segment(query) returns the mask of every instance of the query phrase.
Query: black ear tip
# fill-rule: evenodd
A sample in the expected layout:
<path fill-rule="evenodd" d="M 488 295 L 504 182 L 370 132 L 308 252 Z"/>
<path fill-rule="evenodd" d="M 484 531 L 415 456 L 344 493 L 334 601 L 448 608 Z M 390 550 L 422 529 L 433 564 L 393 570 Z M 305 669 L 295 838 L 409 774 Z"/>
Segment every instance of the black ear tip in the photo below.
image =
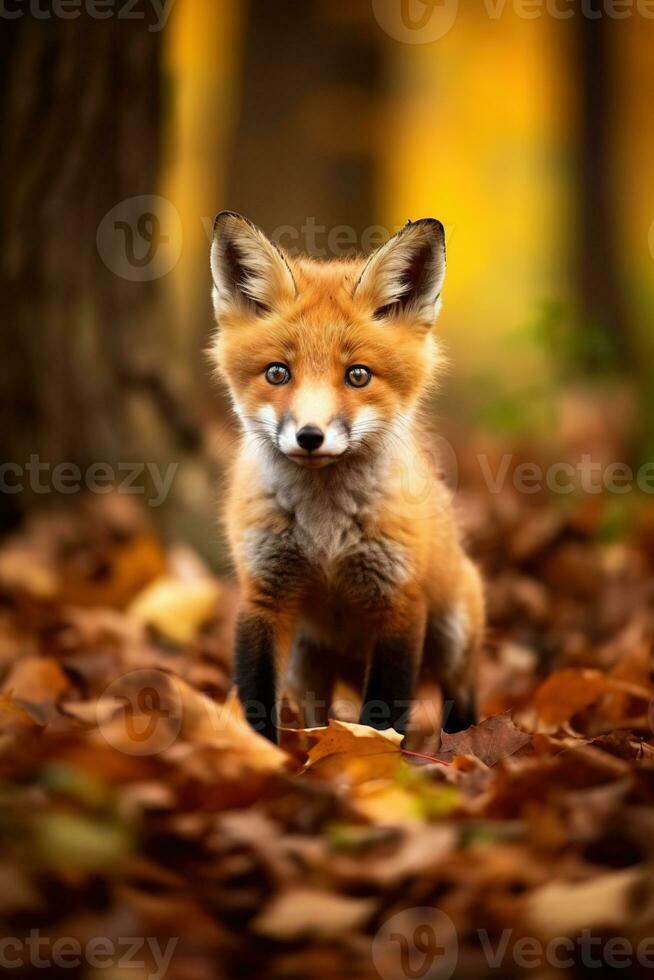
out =
<path fill-rule="evenodd" d="M 433 218 L 425 218 L 415 224 L 422 224 L 428 231 L 433 241 L 445 257 L 446 251 L 446 238 L 444 225 L 440 220 Z"/>
<path fill-rule="evenodd" d="M 233 220 L 247 222 L 247 220 L 243 215 L 236 211 L 230 210 L 222 210 L 215 217 L 213 225 L 213 236 L 215 236 L 219 229 L 225 225 L 228 221 Z"/>
<path fill-rule="evenodd" d="M 415 224 L 422 224 L 430 228 L 436 235 L 444 240 L 445 236 L 445 231 L 443 223 L 437 219 L 429 217 L 423 219 Z"/>
<path fill-rule="evenodd" d="M 421 228 L 425 230 L 445 247 L 445 229 L 443 223 L 439 220 L 431 217 L 427 217 L 413 221 L 409 220 L 404 227 L 403 231 L 413 230 Z"/>

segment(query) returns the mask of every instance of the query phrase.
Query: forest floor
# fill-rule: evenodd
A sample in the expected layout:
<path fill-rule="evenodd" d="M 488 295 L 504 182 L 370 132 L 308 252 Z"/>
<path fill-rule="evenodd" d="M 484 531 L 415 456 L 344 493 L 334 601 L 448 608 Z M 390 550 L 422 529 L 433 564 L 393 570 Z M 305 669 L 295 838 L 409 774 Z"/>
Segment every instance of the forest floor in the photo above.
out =
<path fill-rule="evenodd" d="M 654 521 L 645 507 L 621 534 L 608 533 L 605 498 L 498 494 L 471 485 L 459 495 L 471 545 L 486 571 L 490 627 L 480 683 L 481 724 L 416 757 L 403 751 L 398 737 L 338 721 L 314 733 L 286 730 L 278 750 L 247 728 L 229 691 L 231 634 L 236 604 L 235 587 L 213 577 L 187 546 L 164 546 L 130 497 L 97 497 L 32 519 L 0 548 L 0 912 L 3 924 L 0 958 L 15 976 L 34 976 L 38 966 L 55 976 L 188 980 L 238 977 L 409 980 L 486 977 L 585 977 L 617 965 L 630 978 L 648 975 L 654 965 L 654 773 L 652 649 L 654 630 Z"/>

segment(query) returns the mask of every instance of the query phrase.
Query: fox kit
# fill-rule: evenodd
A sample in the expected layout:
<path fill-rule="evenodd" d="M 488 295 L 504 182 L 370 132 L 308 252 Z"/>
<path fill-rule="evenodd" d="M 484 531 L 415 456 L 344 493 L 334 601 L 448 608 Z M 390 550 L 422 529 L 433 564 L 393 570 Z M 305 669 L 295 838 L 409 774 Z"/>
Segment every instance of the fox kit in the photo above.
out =
<path fill-rule="evenodd" d="M 276 708 L 283 684 L 293 694 L 308 726 L 325 725 L 336 680 L 343 680 L 362 691 L 361 723 L 405 732 L 417 678 L 423 673 L 437 680 L 443 691 L 445 731 L 455 731 L 474 722 L 475 667 L 484 618 L 480 576 L 462 549 L 447 490 L 431 466 L 419 416 L 420 403 L 434 379 L 439 359 L 433 332 L 445 270 L 444 226 L 430 218 L 410 223 L 368 258 L 325 262 L 287 256 L 250 222 L 234 212 L 223 212 L 216 218 L 211 255 L 214 304 L 218 328 L 212 355 L 226 383 L 243 430 L 240 449 L 233 468 L 226 510 L 226 525 L 243 595 L 236 633 L 235 681 L 250 724 L 272 740 L 276 740 Z"/>

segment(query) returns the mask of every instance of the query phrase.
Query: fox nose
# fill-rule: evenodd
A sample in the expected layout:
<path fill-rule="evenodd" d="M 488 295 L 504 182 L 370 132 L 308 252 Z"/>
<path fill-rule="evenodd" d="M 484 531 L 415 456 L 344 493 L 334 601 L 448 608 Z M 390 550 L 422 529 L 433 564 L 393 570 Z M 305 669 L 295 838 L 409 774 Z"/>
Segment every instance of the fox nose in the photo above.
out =
<path fill-rule="evenodd" d="M 320 447 L 325 439 L 323 433 L 318 427 L 311 425 L 306 425 L 297 432 L 296 439 L 299 446 L 303 449 L 308 451 L 312 451 Z"/>

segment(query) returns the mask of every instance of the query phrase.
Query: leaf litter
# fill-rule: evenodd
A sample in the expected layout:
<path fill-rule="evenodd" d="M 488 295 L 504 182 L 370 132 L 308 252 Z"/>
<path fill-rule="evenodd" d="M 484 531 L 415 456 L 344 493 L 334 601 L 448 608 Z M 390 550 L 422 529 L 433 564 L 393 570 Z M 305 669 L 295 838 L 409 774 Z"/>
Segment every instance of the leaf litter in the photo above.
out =
<path fill-rule="evenodd" d="M 230 683 L 231 639 L 238 600 L 234 585 L 217 579 L 189 549 L 165 548 L 146 516 L 125 497 L 97 500 L 31 517 L 24 529 L 0 546 L 0 913 L 5 937 L 143 936 L 177 943 L 165 976 L 175 979 L 262 976 L 287 978 L 379 977 L 378 966 L 394 962 L 390 949 L 379 952 L 387 921 L 416 910 L 438 909 L 455 928 L 461 977 L 488 976 L 489 948 L 500 950 L 502 977 L 537 975 L 522 969 L 515 946 L 526 937 L 543 943 L 592 928 L 603 942 L 619 937 L 635 946 L 654 935 L 654 745 L 652 736 L 652 637 L 654 633 L 654 539 L 637 529 L 620 543 L 604 543 L 598 530 L 601 514 L 588 515 L 583 501 L 562 513 L 549 498 L 491 497 L 471 489 L 463 507 L 473 548 L 488 576 L 489 639 L 480 672 L 481 723 L 455 736 L 430 732 L 415 747 L 394 734 L 333 718 L 326 729 L 299 730 L 289 703 L 279 749 L 260 738 L 245 722 Z M 576 976 L 577 961 L 554 976 Z M 406 975 L 382 966 L 384 980 Z M 83 966 L 75 975 L 96 977 L 97 971 Z"/>

